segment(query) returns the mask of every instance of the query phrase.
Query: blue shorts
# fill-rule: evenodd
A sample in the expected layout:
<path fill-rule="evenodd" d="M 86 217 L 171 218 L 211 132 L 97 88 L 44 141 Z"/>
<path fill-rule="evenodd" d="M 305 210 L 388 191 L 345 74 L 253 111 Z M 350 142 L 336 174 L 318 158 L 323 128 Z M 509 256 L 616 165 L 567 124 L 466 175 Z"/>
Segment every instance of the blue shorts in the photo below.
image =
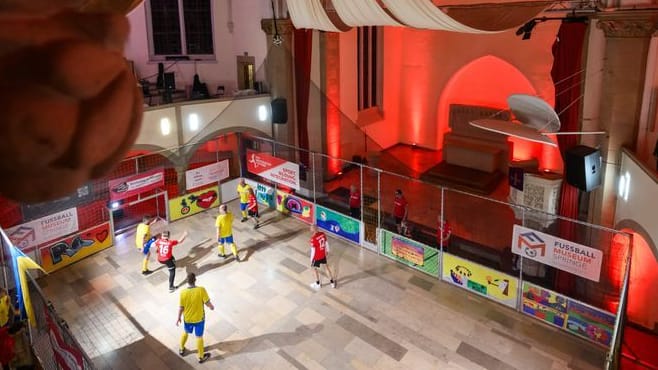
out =
<path fill-rule="evenodd" d="M 150 251 L 151 243 L 146 243 L 143 247 L 142 251 L 143 255 L 148 255 L 148 254 Z"/>
<path fill-rule="evenodd" d="M 241 211 L 245 211 L 247 209 L 248 203 L 240 203 L 240 209 Z"/>
<path fill-rule="evenodd" d="M 186 333 L 190 334 L 194 331 L 196 337 L 202 337 L 204 333 L 205 320 L 203 320 L 197 323 L 190 323 L 184 322 L 184 329 Z"/>
<path fill-rule="evenodd" d="M 234 243 L 232 234 L 231 236 L 224 237 L 220 237 L 218 240 L 219 243 L 222 244 L 232 244 Z"/>

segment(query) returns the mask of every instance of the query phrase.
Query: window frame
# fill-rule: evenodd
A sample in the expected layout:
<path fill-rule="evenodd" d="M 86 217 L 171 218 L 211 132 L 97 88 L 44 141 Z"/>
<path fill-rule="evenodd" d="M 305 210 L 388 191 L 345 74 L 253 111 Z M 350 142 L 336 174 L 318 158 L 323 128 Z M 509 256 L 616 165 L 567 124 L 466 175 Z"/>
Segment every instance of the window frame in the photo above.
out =
<path fill-rule="evenodd" d="M 383 58 L 383 36 L 384 28 L 379 26 L 366 26 L 357 28 L 357 111 L 361 112 L 376 109 L 381 112 L 383 104 L 383 68 L 382 64 Z M 361 74 L 365 68 L 368 72 L 367 76 Z M 361 45 L 364 38 L 368 43 L 368 45 Z M 373 32 L 375 36 L 373 39 Z"/>

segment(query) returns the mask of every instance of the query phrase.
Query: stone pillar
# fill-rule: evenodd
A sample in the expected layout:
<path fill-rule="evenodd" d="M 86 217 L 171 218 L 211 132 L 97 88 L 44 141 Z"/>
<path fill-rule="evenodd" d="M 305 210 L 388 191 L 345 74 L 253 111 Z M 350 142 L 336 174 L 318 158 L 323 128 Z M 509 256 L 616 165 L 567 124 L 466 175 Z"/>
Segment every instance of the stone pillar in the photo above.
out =
<path fill-rule="evenodd" d="M 634 149 L 635 147 L 640 116 L 649 44 L 656 27 L 658 12 L 652 11 L 617 11 L 598 15 L 597 27 L 605 33 L 605 48 L 603 66 L 602 89 L 600 96 L 599 115 L 599 128 L 609 133 L 602 142 L 603 170 L 603 186 L 593 192 L 590 201 L 591 223 L 612 227 L 614 222 L 618 176 L 621 157 L 621 148 L 625 146 Z"/>
<path fill-rule="evenodd" d="M 272 98 L 285 98 L 287 101 L 287 106 L 288 120 L 287 124 L 274 124 L 273 133 L 273 138 L 280 142 L 292 145 L 297 145 L 296 134 L 296 119 L 294 99 L 293 66 L 293 31 L 294 27 L 290 19 L 276 19 L 276 28 L 273 19 L 261 19 L 261 28 L 266 34 L 269 51 L 265 61 L 265 70 L 266 78 Z M 274 37 L 277 32 L 280 37 L 282 42 L 278 45 L 274 45 Z M 288 158 L 292 160 L 296 158 Z"/>

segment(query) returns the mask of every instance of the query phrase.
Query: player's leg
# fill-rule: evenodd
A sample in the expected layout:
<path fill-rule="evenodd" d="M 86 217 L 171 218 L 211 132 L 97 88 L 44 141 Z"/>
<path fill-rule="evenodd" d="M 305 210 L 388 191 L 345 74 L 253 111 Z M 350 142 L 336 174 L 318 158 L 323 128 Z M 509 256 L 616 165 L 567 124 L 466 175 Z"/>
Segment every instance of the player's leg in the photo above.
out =
<path fill-rule="evenodd" d="M 328 263 L 327 264 L 326 262 L 325 267 L 329 276 L 331 285 L 334 289 L 336 286 L 336 280 L 330 268 Z"/>
<path fill-rule="evenodd" d="M 319 267 L 319 261 L 313 261 L 312 264 L 312 268 L 314 272 L 315 278 L 315 282 L 311 283 L 310 286 L 315 289 L 319 289 L 321 286 L 319 272 L 318 273 Z"/>
<path fill-rule="evenodd" d="M 220 237 L 218 240 L 218 256 L 221 257 L 226 258 L 224 245 L 226 241 L 225 242 L 225 238 Z"/>
<path fill-rule="evenodd" d="M 241 222 L 245 222 L 247 219 L 247 203 L 240 203 L 240 208 L 242 216 Z"/>
<path fill-rule="evenodd" d="M 198 356 L 199 363 L 204 363 L 210 356 L 209 352 L 208 354 L 204 353 L 204 342 L 203 337 L 205 322 L 201 320 L 201 322 L 194 324 L 194 328 L 196 339 L 197 348 Z"/>
<path fill-rule="evenodd" d="M 174 285 L 176 269 L 175 260 L 173 257 L 166 262 L 169 272 L 169 291 L 171 292 L 175 291 L 175 287 Z"/>
<path fill-rule="evenodd" d="M 150 256 L 150 246 L 146 245 L 143 250 L 144 257 L 142 263 L 142 274 L 147 275 L 151 273 L 151 272 L 148 268 L 148 264 Z"/>
<path fill-rule="evenodd" d="M 240 262 L 240 259 L 239 259 L 237 247 L 234 242 L 233 237 L 232 235 L 226 238 L 226 242 L 230 245 L 231 251 L 237 262 Z"/>
<path fill-rule="evenodd" d="M 193 329 L 193 324 L 189 324 L 185 322 L 184 321 L 183 332 L 180 339 L 179 355 L 184 356 L 185 354 L 185 344 L 188 338 L 188 335 L 192 333 Z"/>

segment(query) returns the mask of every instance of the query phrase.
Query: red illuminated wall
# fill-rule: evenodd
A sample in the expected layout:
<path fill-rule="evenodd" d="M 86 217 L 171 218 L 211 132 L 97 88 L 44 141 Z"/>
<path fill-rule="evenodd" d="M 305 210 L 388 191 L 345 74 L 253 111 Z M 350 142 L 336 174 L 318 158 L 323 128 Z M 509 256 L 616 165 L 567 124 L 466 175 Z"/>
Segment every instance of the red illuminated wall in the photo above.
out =
<path fill-rule="evenodd" d="M 658 263 L 648 244 L 640 234 L 634 233 L 633 236 L 633 256 L 632 254 L 627 314 L 630 321 L 653 330 L 658 324 L 658 304 L 655 303 L 658 295 Z M 623 230 L 629 232 L 633 230 Z"/>
<path fill-rule="evenodd" d="M 335 33 L 325 33 L 326 69 L 326 126 L 327 154 L 331 157 L 340 158 L 341 123 L 340 100 L 340 65 L 339 36 Z M 340 171 L 341 167 L 339 161 L 328 160 L 328 170 L 329 174 L 334 175 Z"/>

